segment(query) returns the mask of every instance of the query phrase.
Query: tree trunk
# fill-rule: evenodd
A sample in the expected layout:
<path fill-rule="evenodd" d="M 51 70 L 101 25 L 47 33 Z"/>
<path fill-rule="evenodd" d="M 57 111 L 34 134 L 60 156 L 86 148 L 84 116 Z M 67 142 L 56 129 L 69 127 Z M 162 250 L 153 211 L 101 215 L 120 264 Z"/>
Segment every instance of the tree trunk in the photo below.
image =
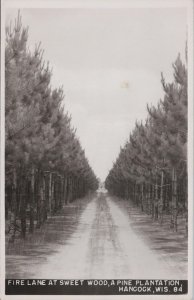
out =
<path fill-rule="evenodd" d="M 10 240 L 10 242 L 14 242 L 16 232 L 17 224 L 17 175 L 15 167 L 13 170 L 13 179 L 12 196 L 12 207 L 11 218 L 11 222 L 13 222 L 13 230 Z M 10 225 L 12 225 L 11 223 Z"/>
<path fill-rule="evenodd" d="M 159 212 L 160 223 L 162 224 L 163 222 L 163 217 L 164 201 L 163 193 L 164 179 L 164 172 L 162 169 L 161 173 L 161 177 L 160 188 L 160 198 L 158 210 Z"/>
<path fill-rule="evenodd" d="M 36 202 L 37 200 L 36 206 L 37 204 L 37 222 L 36 227 L 39 228 L 41 227 L 41 181 L 40 183 L 41 179 L 40 173 L 38 170 L 37 179 L 37 195 L 36 195 L 37 197 Z"/>
<path fill-rule="evenodd" d="M 24 177 L 22 176 L 21 186 L 20 203 L 20 213 L 21 229 L 21 236 L 24 240 L 25 239 L 26 233 L 26 181 Z"/>
<path fill-rule="evenodd" d="M 155 209 L 154 206 L 155 192 L 155 186 L 156 185 L 152 184 L 152 197 L 151 206 L 152 210 L 151 208 L 152 212 L 151 210 L 152 214 L 152 219 L 154 219 L 154 213 Z"/>
<path fill-rule="evenodd" d="M 34 208 L 35 200 L 34 202 L 35 198 L 35 172 L 34 168 L 32 168 L 31 175 L 31 187 L 30 204 L 30 221 L 29 232 L 32 233 L 34 232 Z"/>
<path fill-rule="evenodd" d="M 52 213 L 52 174 L 50 171 L 49 175 L 49 179 L 48 188 L 49 189 L 48 194 L 48 211 L 50 216 Z"/>
<path fill-rule="evenodd" d="M 66 176 L 65 175 L 64 182 L 64 195 L 65 205 L 69 204 L 68 203 L 68 181 Z"/>
<path fill-rule="evenodd" d="M 175 231 L 177 231 L 177 217 L 178 213 L 177 192 L 177 173 L 175 168 L 173 166 L 172 173 L 172 220 L 171 218 L 172 222 L 172 226 Z"/>
<path fill-rule="evenodd" d="M 150 182 L 148 185 L 149 190 L 148 195 L 148 212 L 151 216 L 152 210 L 152 196 L 151 191 L 152 193 L 152 186 Z"/>
<path fill-rule="evenodd" d="M 159 201 L 158 196 L 158 188 L 157 177 L 156 175 L 155 186 L 155 191 L 154 206 L 154 218 L 155 220 L 158 219 L 158 199 Z"/>
<path fill-rule="evenodd" d="M 72 200 L 72 180 L 71 176 L 69 176 L 68 181 L 68 202 L 69 204 Z"/>
<path fill-rule="evenodd" d="M 144 209 L 143 205 L 144 197 L 144 183 L 142 183 L 141 186 L 141 210 L 143 213 Z"/>
<path fill-rule="evenodd" d="M 55 203 L 55 177 L 54 173 L 52 173 L 51 180 L 51 212 L 54 213 Z"/>
<path fill-rule="evenodd" d="M 46 191 L 46 177 L 44 173 L 41 175 L 43 176 L 42 181 L 43 181 L 42 184 L 42 218 L 43 224 L 47 219 L 47 206 Z"/>

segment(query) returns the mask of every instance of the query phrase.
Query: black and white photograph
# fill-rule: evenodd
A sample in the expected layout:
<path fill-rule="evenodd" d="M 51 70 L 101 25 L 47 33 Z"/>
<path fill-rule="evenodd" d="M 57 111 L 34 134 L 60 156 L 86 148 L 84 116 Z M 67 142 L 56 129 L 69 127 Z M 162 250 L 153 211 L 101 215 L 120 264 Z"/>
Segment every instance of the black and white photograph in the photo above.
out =
<path fill-rule="evenodd" d="M 96 5 L 84 3 L 62 1 L 55 5 L 54 1 L 34 5 L 30 0 L 20 5 L 20 1 L 7 1 L 4 13 L 4 82 L 5 180 L 4 184 L 5 278 L 5 299 L 11 295 L 39 295 L 80 295 L 109 295 L 126 296 L 130 299 L 138 295 L 142 299 L 147 295 L 168 297 L 191 300 L 192 276 L 193 196 L 192 192 L 193 172 L 193 136 L 192 61 L 192 1 L 119 1 L 101 2 Z"/>

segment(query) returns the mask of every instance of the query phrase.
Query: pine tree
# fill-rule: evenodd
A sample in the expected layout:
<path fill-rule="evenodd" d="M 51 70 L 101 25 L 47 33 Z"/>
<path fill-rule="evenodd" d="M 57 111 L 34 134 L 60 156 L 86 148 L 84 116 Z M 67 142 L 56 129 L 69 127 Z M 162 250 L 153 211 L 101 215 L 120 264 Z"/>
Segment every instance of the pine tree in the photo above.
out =
<path fill-rule="evenodd" d="M 159 101 L 157 106 L 147 107 L 148 113 L 148 117 L 145 124 L 136 122 L 135 127 L 126 145 L 121 149 L 118 157 L 106 179 L 106 188 L 112 193 L 122 198 L 126 197 L 127 190 L 127 197 L 131 199 L 144 210 L 151 214 L 153 218 L 158 219 L 163 223 L 163 216 L 164 212 L 170 209 L 171 213 L 171 225 L 177 231 L 177 218 L 180 210 L 187 210 L 187 195 L 186 190 L 187 166 L 187 70 L 185 66 L 182 62 L 179 55 L 173 66 L 174 72 L 174 83 L 166 84 L 163 74 L 161 79 L 164 92 L 164 99 Z"/>
<path fill-rule="evenodd" d="M 35 220 L 38 228 L 46 221 L 48 214 L 52 214 L 63 208 L 63 203 L 67 203 L 77 198 L 85 196 L 90 190 L 96 190 L 98 186 L 98 182 L 96 177 L 88 162 L 80 143 L 76 136 L 76 132 L 71 123 L 71 118 L 64 108 L 64 97 L 63 88 L 52 89 L 51 84 L 52 73 L 48 63 L 45 63 L 43 59 L 43 51 L 40 46 L 36 46 L 34 52 L 30 52 L 27 47 L 28 33 L 28 29 L 22 27 L 21 17 L 19 13 L 14 28 L 6 28 L 5 70 L 6 94 L 5 104 L 6 146 L 6 215 L 13 214 L 14 231 L 13 238 L 14 239 L 16 228 L 20 227 L 23 239 L 25 238 L 28 225 L 27 219 L 29 218 L 29 232 L 33 233 L 35 226 Z"/>

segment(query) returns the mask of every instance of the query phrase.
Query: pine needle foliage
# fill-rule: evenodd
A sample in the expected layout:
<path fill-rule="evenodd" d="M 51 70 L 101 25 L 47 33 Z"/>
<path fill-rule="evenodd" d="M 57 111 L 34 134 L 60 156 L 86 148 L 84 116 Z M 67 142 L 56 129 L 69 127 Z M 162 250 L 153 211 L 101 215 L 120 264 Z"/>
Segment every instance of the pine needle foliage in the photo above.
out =
<path fill-rule="evenodd" d="M 159 102 L 157 106 L 147 106 L 148 115 L 145 124 L 136 122 L 134 129 L 131 133 L 129 139 L 125 145 L 121 150 L 106 179 L 106 187 L 110 193 L 119 197 L 130 199 L 135 203 L 141 207 L 141 209 L 151 215 L 154 219 L 158 220 L 162 223 L 165 215 L 170 215 L 170 226 L 177 231 L 177 220 L 179 216 L 184 216 L 187 231 L 187 66 L 181 61 L 180 53 L 173 65 L 174 77 L 173 83 L 166 83 L 163 73 L 161 76 L 161 81 L 164 92 L 164 97 Z"/>
<path fill-rule="evenodd" d="M 62 87 L 53 89 L 51 85 L 52 71 L 48 63 L 44 61 L 41 45 L 36 45 L 34 51 L 30 51 L 28 45 L 28 28 L 23 27 L 20 13 L 19 12 L 14 26 L 6 27 L 5 69 L 5 134 L 6 180 L 6 218 L 8 221 L 8 231 L 10 231 L 10 224 L 12 224 L 12 239 L 13 241 L 18 227 L 24 239 L 27 232 L 33 232 L 35 227 L 40 227 L 45 221 L 48 215 L 54 213 L 63 208 L 64 204 L 72 201 L 77 198 L 83 197 L 90 191 L 96 190 L 98 186 L 98 181 L 91 167 L 90 166 L 72 125 L 70 116 L 64 107 L 64 93 Z"/>

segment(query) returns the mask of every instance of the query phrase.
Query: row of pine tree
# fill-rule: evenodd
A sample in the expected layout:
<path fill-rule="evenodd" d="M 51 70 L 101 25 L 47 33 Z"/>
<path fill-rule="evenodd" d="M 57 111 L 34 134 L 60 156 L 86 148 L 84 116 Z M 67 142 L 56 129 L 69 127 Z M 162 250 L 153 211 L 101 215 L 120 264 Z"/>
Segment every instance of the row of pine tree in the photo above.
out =
<path fill-rule="evenodd" d="M 53 214 L 62 208 L 64 204 L 84 196 L 90 191 L 96 190 L 98 186 L 98 181 L 93 171 L 90 166 L 74 129 L 71 124 L 71 117 L 65 110 L 63 88 L 53 89 L 51 83 L 52 71 L 48 63 L 45 63 L 40 45 L 37 45 L 33 51 L 28 49 L 28 28 L 23 28 L 20 13 L 18 16 L 13 27 L 9 26 L 6 29 L 5 72 L 5 159 L 6 184 L 5 189 L 6 198 L 5 207 L 6 219 L 9 225 L 7 230 L 12 232 L 12 239 L 19 230 L 23 239 L 28 232 L 33 233 L 35 227 L 40 227 L 45 221 L 48 215 Z"/>
<path fill-rule="evenodd" d="M 183 217 L 187 233 L 187 217 L 188 213 L 187 196 L 187 70 L 186 63 L 183 63 L 179 54 L 178 57 L 173 65 L 174 79 L 172 83 L 166 83 L 162 73 L 161 80 L 164 92 L 164 98 L 160 100 L 156 107 L 152 106 L 147 106 L 148 115 L 145 122 L 136 122 L 135 127 L 124 147 L 121 148 L 119 155 L 108 175 L 105 183 L 106 187 L 110 193 L 122 198 L 130 199 L 139 206 L 141 210 L 151 215 L 153 219 L 157 220 L 163 223 L 165 216 L 170 216 L 164 220 L 169 220 L 171 228 L 177 231 L 177 221 L 179 217 Z"/>

